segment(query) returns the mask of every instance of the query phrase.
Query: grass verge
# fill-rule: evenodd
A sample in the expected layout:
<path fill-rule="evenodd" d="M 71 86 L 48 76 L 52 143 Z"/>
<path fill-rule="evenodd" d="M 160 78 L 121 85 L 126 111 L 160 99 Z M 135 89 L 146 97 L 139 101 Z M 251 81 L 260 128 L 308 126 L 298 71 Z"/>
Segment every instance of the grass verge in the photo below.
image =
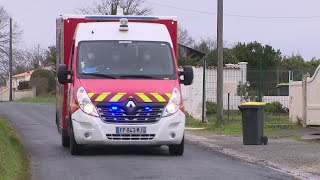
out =
<path fill-rule="evenodd" d="M 37 103 L 43 103 L 50 104 L 54 104 L 56 100 L 55 97 L 38 97 L 34 98 L 23 98 L 19 100 L 15 101 L 18 102 L 22 102 Z"/>
<path fill-rule="evenodd" d="M 29 161 L 28 156 L 25 149 L 20 140 L 20 139 L 11 127 L 4 119 L 0 118 L 0 179 L 21 180 L 27 180 L 31 179 L 31 175 L 29 165 Z"/>
<path fill-rule="evenodd" d="M 241 114 L 237 113 L 233 114 L 229 117 L 229 121 L 225 116 L 226 122 L 222 125 L 217 125 L 215 115 L 212 115 L 208 117 L 208 122 L 204 123 L 191 117 L 188 117 L 186 121 L 186 127 L 199 128 L 206 128 L 198 131 L 200 131 L 207 132 L 217 134 L 222 134 L 241 135 L 242 133 L 242 129 Z M 284 137 L 288 137 L 294 139 L 299 139 L 302 137 L 292 135 L 280 134 L 273 133 L 274 130 L 291 129 L 299 127 L 298 125 L 294 124 L 289 121 L 289 117 L 285 115 L 280 115 L 266 114 L 264 120 L 264 134 L 270 137 L 279 138 Z"/>

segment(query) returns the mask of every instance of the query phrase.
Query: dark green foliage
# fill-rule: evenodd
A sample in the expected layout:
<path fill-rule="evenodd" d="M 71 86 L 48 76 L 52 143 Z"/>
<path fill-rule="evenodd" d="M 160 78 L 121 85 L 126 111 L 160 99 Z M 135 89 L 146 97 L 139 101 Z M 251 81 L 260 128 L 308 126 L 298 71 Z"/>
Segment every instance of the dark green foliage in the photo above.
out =
<path fill-rule="evenodd" d="M 187 65 L 196 66 L 199 62 L 200 61 L 201 63 L 201 59 L 197 58 L 193 59 L 185 57 L 184 56 L 180 48 L 178 50 L 178 64 L 179 66 L 183 66 Z"/>
<path fill-rule="evenodd" d="M 38 69 L 33 72 L 31 76 L 30 83 L 31 86 L 36 86 L 37 91 L 37 96 L 45 96 L 55 91 L 56 82 L 55 80 L 55 76 L 53 72 L 45 69 Z"/>
<path fill-rule="evenodd" d="M 201 62 L 202 62 L 201 60 L 197 58 L 198 59 L 190 59 L 183 57 L 179 57 L 178 61 L 178 65 L 181 66 L 189 65 L 194 66 L 198 65 L 200 61 Z"/>
<path fill-rule="evenodd" d="M 47 51 L 46 52 L 46 63 L 50 65 L 52 64 L 54 65 L 53 68 L 53 72 L 56 73 L 56 63 L 57 55 L 56 46 L 54 45 L 50 46 L 49 46 Z"/>
<path fill-rule="evenodd" d="M 47 51 L 46 52 L 46 62 L 49 64 L 54 64 L 56 63 L 57 53 L 56 48 L 53 44 L 53 46 L 49 46 Z"/>
<path fill-rule="evenodd" d="M 209 116 L 207 115 L 212 115 L 216 113 L 217 111 L 217 104 L 215 102 L 211 102 L 207 101 L 206 104 L 206 115 Z"/>
<path fill-rule="evenodd" d="M 239 43 L 233 47 L 233 52 L 237 58 L 241 61 L 248 61 L 248 70 L 247 79 L 250 83 L 250 90 L 258 91 L 259 87 L 260 69 L 260 62 L 262 71 L 261 75 L 262 79 L 262 95 L 271 95 L 271 93 L 276 93 L 277 91 L 276 87 L 278 82 L 277 81 L 279 76 L 279 72 L 277 70 L 280 65 L 282 57 L 280 50 L 276 50 L 271 46 L 267 45 L 263 45 L 257 42 L 252 42 L 247 44 L 245 43 Z M 288 71 L 286 71 L 287 75 L 284 77 L 288 77 Z"/>
<path fill-rule="evenodd" d="M 237 64 L 239 61 L 237 57 L 233 54 L 233 50 L 231 49 L 225 48 L 224 51 L 224 64 Z M 204 57 L 205 58 L 207 62 L 207 66 L 217 66 L 217 49 L 215 49 L 213 50 Z M 203 64 L 199 64 L 197 65 L 201 65 Z"/>
<path fill-rule="evenodd" d="M 285 109 L 284 109 L 282 104 L 281 103 L 276 101 L 277 102 L 267 103 L 265 107 L 265 109 L 264 107 L 265 112 L 270 113 L 286 113 Z"/>
<path fill-rule="evenodd" d="M 290 56 L 286 56 L 282 58 L 280 69 L 284 71 L 289 71 L 289 70 L 293 71 L 293 80 L 297 81 L 301 81 L 302 79 L 302 74 L 307 73 L 307 72 L 312 76 L 319 65 L 320 64 L 320 60 L 314 58 L 310 61 L 305 61 L 301 55 L 299 54 L 296 55 L 294 54 Z"/>

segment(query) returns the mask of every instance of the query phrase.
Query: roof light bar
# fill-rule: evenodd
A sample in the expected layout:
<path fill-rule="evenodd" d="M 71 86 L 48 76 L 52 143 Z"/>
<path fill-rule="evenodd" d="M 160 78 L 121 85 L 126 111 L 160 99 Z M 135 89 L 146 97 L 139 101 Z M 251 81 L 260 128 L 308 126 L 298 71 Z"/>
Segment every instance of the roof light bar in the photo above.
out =
<path fill-rule="evenodd" d="M 102 15 L 100 16 L 86 16 L 85 19 L 90 20 L 102 20 L 100 21 L 107 20 L 119 20 L 123 18 L 125 18 L 129 20 L 145 20 L 154 21 L 159 20 L 159 17 L 143 16 L 108 16 Z"/>

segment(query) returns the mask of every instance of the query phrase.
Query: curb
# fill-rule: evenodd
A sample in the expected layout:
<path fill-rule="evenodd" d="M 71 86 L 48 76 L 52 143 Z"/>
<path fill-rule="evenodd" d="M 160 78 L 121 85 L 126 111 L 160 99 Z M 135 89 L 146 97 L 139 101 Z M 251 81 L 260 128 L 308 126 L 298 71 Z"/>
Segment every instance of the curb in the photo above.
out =
<path fill-rule="evenodd" d="M 271 162 L 266 160 L 253 157 L 247 154 L 238 152 L 231 149 L 225 148 L 221 146 L 211 143 L 203 141 L 204 138 L 207 139 L 207 138 L 199 136 L 186 133 L 185 140 L 187 143 L 195 145 L 206 149 L 206 150 L 218 152 L 231 157 L 254 164 L 272 169 L 277 171 L 282 172 L 300 179 L 307 180 L 315 180 L 320 179 L 320 176 L 314 175 L 310 173 L 307 173 L 297 169 L 281 165 L 280 164 Z"/>

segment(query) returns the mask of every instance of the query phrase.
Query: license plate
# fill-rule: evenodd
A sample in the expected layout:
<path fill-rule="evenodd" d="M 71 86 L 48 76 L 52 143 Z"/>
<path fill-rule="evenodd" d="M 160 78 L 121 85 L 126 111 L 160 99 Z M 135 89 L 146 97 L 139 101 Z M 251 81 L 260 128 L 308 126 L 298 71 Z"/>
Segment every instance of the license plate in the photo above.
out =
<path fill-rule="evenodd" d="M 146 134 L 146 127 L 116 127 L 116 134 Z"/>

